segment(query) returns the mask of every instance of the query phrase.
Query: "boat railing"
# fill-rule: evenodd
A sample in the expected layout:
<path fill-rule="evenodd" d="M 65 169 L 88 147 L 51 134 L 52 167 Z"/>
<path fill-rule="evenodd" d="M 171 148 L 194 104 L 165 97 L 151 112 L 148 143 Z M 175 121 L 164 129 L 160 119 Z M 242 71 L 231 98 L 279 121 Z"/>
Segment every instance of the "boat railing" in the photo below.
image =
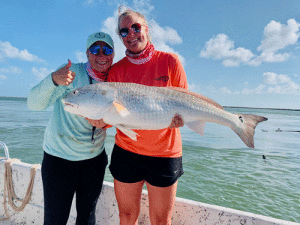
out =
<path fill-rule="evenodd" d="M 7 159 L 11 158 L 9 156 L 9 152 L 8 148 L 4 142 L 0 141 L 0 144 L 4 149 L 6 159 Z"/>

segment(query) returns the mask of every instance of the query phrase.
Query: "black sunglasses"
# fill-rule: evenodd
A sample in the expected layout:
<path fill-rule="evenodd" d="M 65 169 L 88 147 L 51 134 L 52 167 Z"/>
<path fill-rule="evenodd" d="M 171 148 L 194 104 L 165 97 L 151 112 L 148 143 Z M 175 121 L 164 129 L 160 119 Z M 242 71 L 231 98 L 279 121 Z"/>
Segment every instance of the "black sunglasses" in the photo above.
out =
<path fill-rule="evenodd" d="M 94 45 L 96 46 L 91 46 L 89 49 L 90 53 L 95 55 L 100 53 L 101 49 L 101 46 L 99 45 Z M 102 50 L 103 54 L 107 56 L 112 54 L 113 53 L 113 49 L 110 46 L 106 45 L 102 47 Z"/>
<path fill-rule="evenodd" d="M 136 23 L 132 25 L 130 29 L 134 32 L 136 33 L 140 33 L 142 25 L 138 23 Z M 125 37 L 129 34 L 129 29 L 127 28 L 121 28 L 119 32 L 120 36 L 124 38 Z"/>

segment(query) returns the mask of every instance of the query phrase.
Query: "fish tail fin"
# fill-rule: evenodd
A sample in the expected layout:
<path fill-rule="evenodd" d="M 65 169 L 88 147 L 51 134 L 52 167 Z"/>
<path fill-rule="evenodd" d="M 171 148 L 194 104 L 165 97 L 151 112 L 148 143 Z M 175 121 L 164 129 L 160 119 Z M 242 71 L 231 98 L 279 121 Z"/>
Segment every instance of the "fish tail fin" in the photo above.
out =
<path fill-rule="evenodd" d="M 233 129 L 238 135 L 241 139 L 248 147 L 253 148 L 254 148 L 254 137 L 255 129 L 258 124 L 259 123 L 268 120 L 266 117 L 259 116 L 255 115 L 247 114 L 236 114 L 239 118 L 241 125 Z"/>

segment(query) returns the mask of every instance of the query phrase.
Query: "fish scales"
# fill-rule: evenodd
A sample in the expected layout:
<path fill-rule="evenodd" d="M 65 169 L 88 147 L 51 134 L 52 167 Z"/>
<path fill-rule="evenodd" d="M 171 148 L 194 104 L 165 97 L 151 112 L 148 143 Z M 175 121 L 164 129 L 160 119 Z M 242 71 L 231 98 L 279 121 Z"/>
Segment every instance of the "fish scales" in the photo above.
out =
<path fill-rule="evenodd" d="M 178 108 L 177 112 L 183 113 L 179 109 L 184 107 L 187 103 L 184 101 L 177 101 L 180 100 L 185 100 L 183 95 L 179 92 L 175 92 L 172 90 L 156 87 L 141 86 L 143 88 L 132 88 L 133 85 L 129 83 L 115 83 L 111 86 L 113 86 L 118 90 L 117 99 L 124 107 L 128 109 L 132 112 L 140 112 L 137 116 L 140 120 L 145 122 L 145 124 L 151 123 L 153 126 L 153 120 L 164 120 L 166 124 L 170 124 L 172 117 L 175 115 L 174 108 Z M 150 124 L 148 124 L 149 129 L 163 129 L 166 125 L 159 124 L 159 127 L 150 126 Z M 133 95 L 137 101 L 137 102 L 128 101 Z M 185 108 L 189 108 L 186 105 Z"/>
<path fill-rule="evenodd" d="M 171 120 L 173 116 L 168 115 L 172 112 L 172 99 L 168 99 L 164 98 L 165 93 L 162 92 L 156 89 L 144 87 L 145 89 L 132 88 L 129 83 L 120 84 L 122 83 L 115 83 L 114 87 L 117 88 L 118 92 L 116 102 L 122 104 L 132 115 L 127 118 L 127 123 L 136 123 L 136 119 L 138 118 L 139 122 L 146 126 L 150 129 L 161 129 L 165 127 L 164 125 L 161 125 L 161 123 L 165 123 L 170 124 Z M 156 125 L 153 121 L 161 120 L 160 124 Z M 104 118 L 110 122 L 111 122 L 109 118 Z M 121 120 L 123 119 L 119 118 Z"/>
<path fill-rule="evenodd" d="M 203 114 L 207 114 L 207 117 L 212 114 L 213 115 L 218 116 L 222 114 L 222 111 L 216 110 L 214 106 L 194 96 L 170 89 L 158 87 L 142 86 L 142 89 L 138 88 L 132 88 L 132 83 L 113 83 L 112 86 L 118 89 L 118 96 L 124 96 L 131 95 L 139 96 L 138 100 L 142 97 L 147 99 L 150 107 L 153 107 L 154 110 L 159 110 L 159 109 L 163 110 L 167 113 L 173 112 L 173 117 L 177 113 L 183 113 L 183 110 L 189 110 L 187 114 L 192 114 L 199 115 L 199 111 L 203 111 Z M 152 102 L 157 104 L 161 106 L 161 107 L 154 108 Z M 128 106 L 126 103 L 128 99 L 123 99 L 125 100 L 121 102 L 125 105 Z M 143 104 L 147 105 L 147 101 L 144 101 Z M 148 112 L 142 111 L 146 114 Z M 147 108 L 141 107 L 143 109 Z"/>

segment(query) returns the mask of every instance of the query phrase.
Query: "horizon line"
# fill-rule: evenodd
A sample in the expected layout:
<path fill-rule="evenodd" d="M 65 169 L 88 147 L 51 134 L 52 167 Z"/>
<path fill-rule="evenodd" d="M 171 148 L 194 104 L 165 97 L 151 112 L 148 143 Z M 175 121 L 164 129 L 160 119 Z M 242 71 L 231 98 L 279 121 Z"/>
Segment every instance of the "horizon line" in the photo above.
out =
<path fill-rule="evenodd" d="M 300 111 L 300 109 L 295 109 L 279 108 L 266 108 L 256 107 L 240 106 L 222 106 L 225 108 L 241 108 L 256 109 L 263 109 L 278 110 L 285 110 L 296 111 Z M 28 98 L 26 97 L 16 97 L 4 96 L 0 96 L 0 98 L 13 99 L 13 98 L 16 99 L 24 99 L 24 100 Z"/>

